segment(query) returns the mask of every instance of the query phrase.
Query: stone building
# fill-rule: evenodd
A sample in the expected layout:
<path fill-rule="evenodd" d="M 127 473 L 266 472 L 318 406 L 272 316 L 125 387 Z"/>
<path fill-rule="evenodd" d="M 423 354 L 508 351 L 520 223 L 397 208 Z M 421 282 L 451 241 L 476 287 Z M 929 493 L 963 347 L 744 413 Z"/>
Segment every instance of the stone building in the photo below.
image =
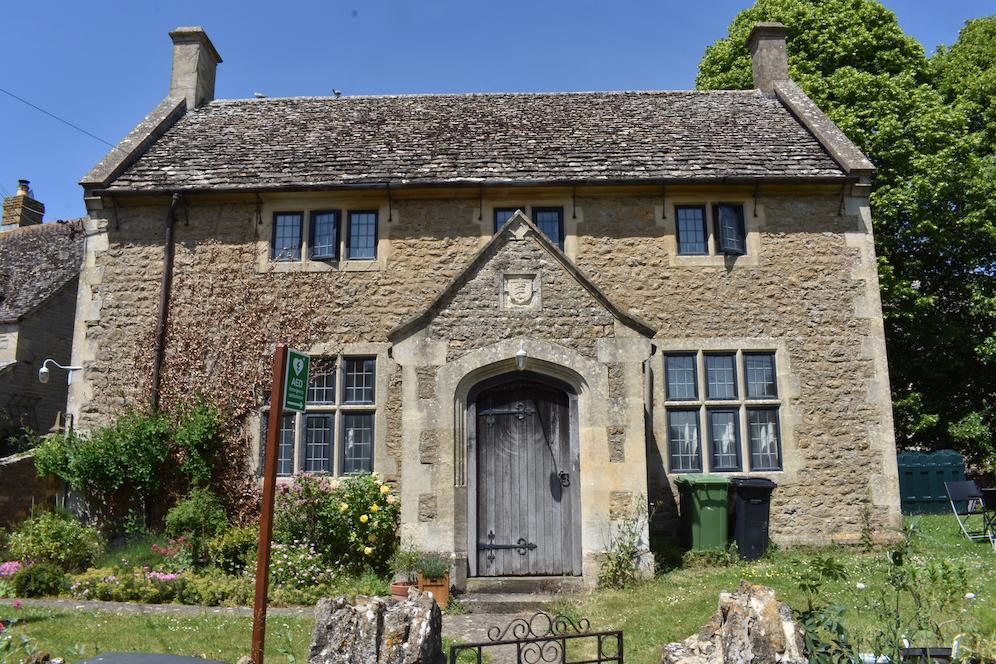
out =
<path fill-rule="evenodd" d="M 456 585 L 472 577 L 576 574 L 591 582 L 615 526 L 648 500 L 660 505 L 655 527 L 674 532 L 674 478 L 684 472 L 763 475 L 778 482 L 770 527 L 777 542 L 823 543 L 860 531 L 866 514 L 878 531 L 899 526 L 899 501 L 888 375 L 868 197 L 872 165 L 788 77 L 784 26 L 760 23 L 750 38 L 755 91 L 441 95 L 213 100 L 218 53 L 200 28 L 175 30 L 170 95 L 83 179 L 91 234 L 79 295 L 74 362 L 85 367 L 69 398 L 82 429 L 105 423 L 125 409 L 155 401 L 168 407 L 201 391 L 236 414 L 250 466 L 255 466 L 267 405 L 269 359 L 278 340 L 313 356 L 307 411 L 281 421 L 278 472 L 376 472 L 401 488 L 403 533 L 421 546 L 453 553 Z"/>
<path fill-rule="evenodd" d="M 38 372 L 46 357 L 66 366 L 70 362 L 77 291 L 84 247 L 84 230 L 82 220 L 41 224 L 45 207 L 31 196 L 28 180 L 21 180 L 16 194 L 3 200 L 3 218 L 0 233 L 0 440 L 4 440 L 22 427 L 43 435 L 64 418 L 67 400 L 67 374 L 56 375 L 45 385 L 38 380 Z"/>

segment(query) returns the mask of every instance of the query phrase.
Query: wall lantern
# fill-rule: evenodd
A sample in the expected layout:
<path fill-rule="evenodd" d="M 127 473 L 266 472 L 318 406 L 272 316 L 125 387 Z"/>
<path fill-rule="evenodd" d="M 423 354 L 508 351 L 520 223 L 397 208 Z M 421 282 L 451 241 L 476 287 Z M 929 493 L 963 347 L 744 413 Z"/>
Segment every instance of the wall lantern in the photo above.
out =
<path fill-rule="evenodd" d="M 41 383 L 46 384 L 49 382 L 50 376 L 50 371 L 47 365 L 50 363 L 61 369 L 68 371 L 67 385 L 72 384 L 72 379 L 73 371 L 83 370 L 81 366 L 68 366 L 62 365 L 50 358 L 46 358 L 38 372 L 38 378 Z"/>
<path fill-rule="evenodd" d="M 516 366 L 519 371 L 525 370 L 527 362 L 527 353 L 524 347 L 524 340 L 520 340 L 520 346 L 519 350 L 515 354 L 515 360 Z"/>

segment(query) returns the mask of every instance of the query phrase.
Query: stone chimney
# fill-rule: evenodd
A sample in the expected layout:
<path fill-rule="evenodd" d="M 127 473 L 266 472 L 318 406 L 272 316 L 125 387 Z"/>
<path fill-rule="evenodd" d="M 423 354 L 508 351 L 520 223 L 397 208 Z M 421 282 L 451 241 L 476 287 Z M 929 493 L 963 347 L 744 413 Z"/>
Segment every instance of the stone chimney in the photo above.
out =
<path fill-rule="evenodd" d="M 18 183 L 17 191 L 15 195 L 4 199 L 2 209 L 2 230 L 7 230 L 23 226 L 41 224 L 45 209 L 42 203 L 32 198 L 28 180 L 20 179 Z"/>
<path fill-rule="evenodd" d="M 179 27 L 168 34 L 173 42 L 173 53 L 170 89 L 170 96 L 181 96 L 186 98 L 188 111 L 214 100 L 216 71 L 217 65 L 223 61 L 202 27 Z"/>
<path fill-rule="evenodd" d="M 773 91 L 773 82 L 789 79 L 786 44 L 787 26 L 777 22 L 757 22 L 747 39 L 746 46 L 751 56 L 754 87 L 770 95 Z"/>

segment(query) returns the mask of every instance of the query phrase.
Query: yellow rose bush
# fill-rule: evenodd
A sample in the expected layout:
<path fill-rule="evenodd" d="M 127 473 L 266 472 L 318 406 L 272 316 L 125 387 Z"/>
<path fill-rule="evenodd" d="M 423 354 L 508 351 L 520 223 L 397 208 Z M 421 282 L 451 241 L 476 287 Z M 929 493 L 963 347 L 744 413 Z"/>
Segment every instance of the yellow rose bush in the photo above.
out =
<path fill-rule="evenodd" d="M 375 475 L 359 475 L 337 479 L 300 473 L 278 489 L 275 506 L 274 540 L 282 543 L 305 542 L 312 546 L 328 566 L 356 573 L 369 569 L 381 574 L 387 571 L 389 560 L 397 546 L 397 533 L 400 517 L 400 504 L 389 485 L 382 483 Z"/>

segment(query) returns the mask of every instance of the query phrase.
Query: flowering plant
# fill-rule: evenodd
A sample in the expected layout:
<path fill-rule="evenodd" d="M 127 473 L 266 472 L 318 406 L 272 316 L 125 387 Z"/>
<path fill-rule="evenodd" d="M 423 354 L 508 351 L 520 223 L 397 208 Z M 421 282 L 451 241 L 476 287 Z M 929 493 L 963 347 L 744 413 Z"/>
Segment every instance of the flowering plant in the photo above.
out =
<path fill-rule="evenodd" d="M 379 572 L 387 571 L 389 560 L 397 545 L 397 532 L 400 516 L 400 504 L 390 486 L 373 474 L 361 475 L 338 479 L 302 474 L 294 477 L 290 483 L 282 486 L 276 497 L 274 533 L 274 540 L 286 544 L 296 541 L 311 543 L 328 567 L 341 567 L 353 572 L 369 568 Z"/>
<path fill-rule="evenodd" d="M 174 539 L 168 540 L 166 545 L 162 546 L 153 542 L 151 546 L 151 552 L 162 557 L 166 568 L 175 571 L 180 572 L 189 570 L 193 568 L 194 560 L 194 553 L 193 548 L 188 538 L 183 535 Z"/>
<path fill-rule="evenodd" d="M 8 561 L 0 564 L 0 578 L 6 578 L 12 576 L 22 569 L 23 565 L 20 561 Z"/>
<path fill-rule="evenodd" d="M 335 573 L 329 570 L 312 544 L 295 541 L 289 544 L 275 543 L 272 548 L 270 573 L 273 585 L 295 588 L 304 588 L 329 582 L 335 577 Z"/>

